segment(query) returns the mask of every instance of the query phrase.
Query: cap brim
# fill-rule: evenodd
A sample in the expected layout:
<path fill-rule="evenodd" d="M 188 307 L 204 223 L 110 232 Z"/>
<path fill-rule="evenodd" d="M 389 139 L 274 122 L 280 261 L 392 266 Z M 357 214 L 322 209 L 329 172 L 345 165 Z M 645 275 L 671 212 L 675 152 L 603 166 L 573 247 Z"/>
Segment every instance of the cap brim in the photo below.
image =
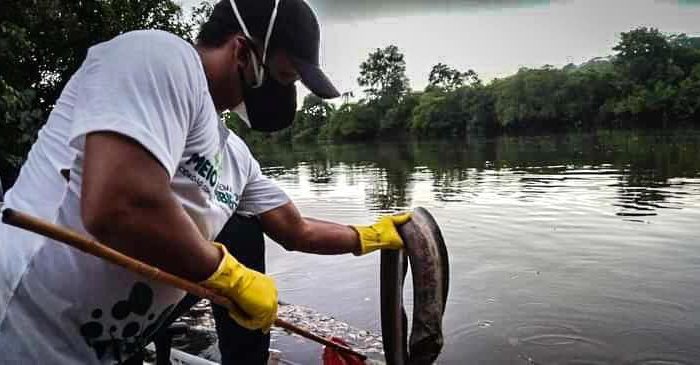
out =
<path fill-rule="evenodd" d="M 317 65 L 306 63 L 294 57 L 291 57 L 301 77 L 302 83 L 313 93 L 321 98 L 328 99 L 339 97 L 341 95 L 330 80 Z"/>

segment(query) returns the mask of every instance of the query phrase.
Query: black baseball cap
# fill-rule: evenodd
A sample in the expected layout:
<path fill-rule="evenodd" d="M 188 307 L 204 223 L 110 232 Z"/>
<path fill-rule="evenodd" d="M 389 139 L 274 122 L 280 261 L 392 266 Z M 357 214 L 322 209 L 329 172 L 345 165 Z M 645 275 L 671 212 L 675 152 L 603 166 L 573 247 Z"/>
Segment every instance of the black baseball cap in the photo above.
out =
<path fill-rule="evenodd" d="M 340 94 L 321 68 L 319 60 L 320 42 L 320 28 L 316 15 L 309 5 L 303 0 L 279 0 L 276 18 L 273 27 L 268 46 L 268 50 L 282 49 L 287 52 L 300 75 L 302 83 L 313 93 L 322 98 L 337 98 Z M 253 37 L 260 42 L 264 41 L 267 30 L 275 4 L 275 0 L 234 0 L 238 9 L 243 21 Z M 209 21 L 217 22 L 221 25 L 231 27 L 237 30 L 241 28 L 234 14 L 231 4 L 231 0 L 222 0 L 215 5 Z"/>

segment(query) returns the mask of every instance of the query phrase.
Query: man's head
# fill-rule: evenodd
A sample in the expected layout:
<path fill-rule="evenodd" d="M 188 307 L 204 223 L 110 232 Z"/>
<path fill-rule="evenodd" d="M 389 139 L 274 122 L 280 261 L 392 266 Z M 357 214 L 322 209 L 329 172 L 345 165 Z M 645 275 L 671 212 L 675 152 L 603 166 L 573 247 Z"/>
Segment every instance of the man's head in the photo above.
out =
<path fill-rule="evenodd" d="M 338 92 L 319 67 L 319 25 L 311 8 L 302 0 L 223 0 L 216 4 L 208 21 L 203 24 L 197 39 L 197 46 L 202 56 L 211 95 L 218 110 L 247 110 L 250 126 L 257 129 L 277 130 L 289 125 L 294 116 L 296 105 L 295 81 L 300 80 L 313 92 L 320 97 L 329 98 L 338 96 Z"/>

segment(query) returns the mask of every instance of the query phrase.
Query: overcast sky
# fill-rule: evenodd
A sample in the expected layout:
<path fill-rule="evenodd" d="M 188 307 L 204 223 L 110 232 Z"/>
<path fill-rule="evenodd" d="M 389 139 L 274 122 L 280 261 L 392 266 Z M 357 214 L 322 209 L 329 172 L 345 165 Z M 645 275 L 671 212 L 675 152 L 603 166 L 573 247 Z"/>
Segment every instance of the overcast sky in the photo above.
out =
<path fill-rule="evenodd" d="M 461 70 L 474 69 L 485 80 L 514 73 L 521 67 L 537 67 L 547 64 L 561 66 L 570 63 L 582 63 L 594 57 L 609 55 L 621 32 L 640 26 L 654 26 L 665 32 L 679 32 L 700 36 L 700 0 L 440 0 L 307 0 L 317 11 L 322 26 L 322 64 L 341 91 L 359 91 L 356 81 L 359 71 L 359 65 L 373 49 L 395 43 L 405 55 L 408 75 L 413 89 L 424 89 L 431 66 L 441 61 Z M 188 7 L 199 2 L 198 0 L 182 0 L 183 5 Z"/>

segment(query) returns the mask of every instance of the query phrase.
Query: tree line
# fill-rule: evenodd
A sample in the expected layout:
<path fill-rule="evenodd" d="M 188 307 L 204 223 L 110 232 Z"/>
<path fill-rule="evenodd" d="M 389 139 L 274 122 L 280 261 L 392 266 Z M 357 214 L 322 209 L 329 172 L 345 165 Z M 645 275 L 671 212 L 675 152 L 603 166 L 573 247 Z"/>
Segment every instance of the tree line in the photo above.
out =
<path fill-rule="evenodd" d="M 430 69 L 428 86 L 422 91 L 411 91 L 406 74 L 405 56 L 393 45 L 373 51 L 361 65 L 358 81 L 366 96 L 357 102 L 345 102 L 337 107 L 312 95 L 306 97 L 291 129 L 268 136 L 237 129 L 253 139 L 349 141 L 378 138 L 431 137 L 510 134 L 532 134 L 601 129 L 658 128 L 700 126 L 700 37 L 690 37 L 684 34 L 667 34 L 653 28 L 641 27 L 621 34 L 619 43 L 612 49 L 613 55 L 593 59 L 580 65 L 569 64 L 561 68 L 546 65 L 540 68 L 522 68 L 516 74 L 484 83 L 474 70 L 461 71 L 440 62 Z M 238 124 L 234 120 L 230 123 L 235 128 Z"/>

